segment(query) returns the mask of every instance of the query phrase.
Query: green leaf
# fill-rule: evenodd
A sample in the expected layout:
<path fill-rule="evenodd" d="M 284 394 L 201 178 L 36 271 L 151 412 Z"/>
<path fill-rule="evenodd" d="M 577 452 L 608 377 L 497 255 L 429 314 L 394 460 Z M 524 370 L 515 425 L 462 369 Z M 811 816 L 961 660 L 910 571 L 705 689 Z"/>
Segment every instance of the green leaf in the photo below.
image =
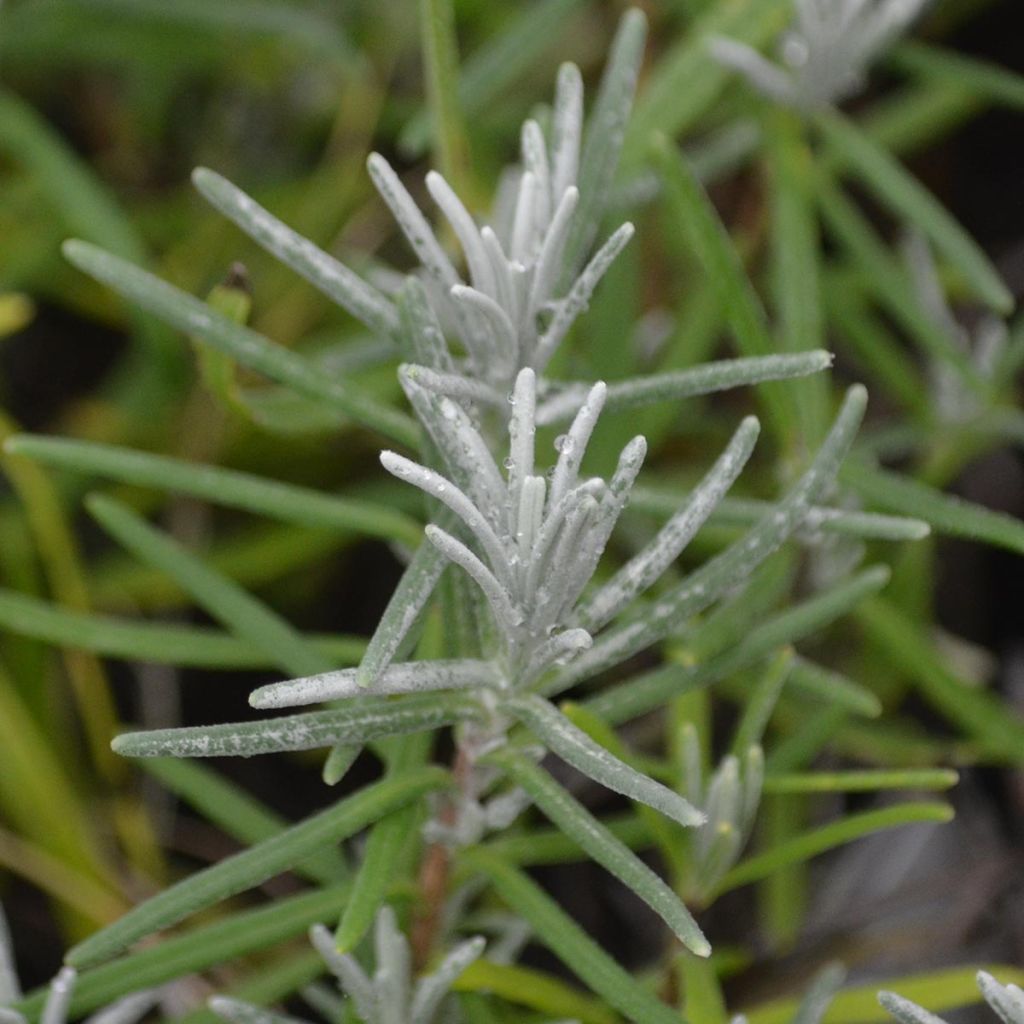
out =
<path fill-rule="evenodd" d="M 259 754 L 322 748 L 441 728 L 480 716 L 480 707 L 474 700 L 446 694 L 430 693 L 404 698 L 360 698 L 330 710 L 283 716 L 263 720 L 205 726 L 162 729 L 122 734 L 114 739 L 112 746 L 117 753 L 130 757 L 193 757 L 252 756 Z"/>
<path fill-rule="evenodd" d="M 919 421 L 928 422 L 931 418 L 929 395 L 920 373 L 912 360 L 896 341 L 891 331 L 869 309 L 848 280 L 836 275 L 826 280 L 825 293 L 829 316 L 846 341 L 846 349 L 859 366 L 868 371 L 878 388 L 901 405 Z"/>
<path fill-rule="evenodd" d="M 618 1018 L 602 1001 L 586 996 L 560 979 L 541 971 L 517 965 L 498 964 L 486 959 L 478 959 L 468 967 L 452 985 L 452 990 L 458 992 L 479 992 L 498 996 L 510 1003 L 531 1008 L 548 1017 L 578 1021 L 582 1024 L 616 1024 Z"/>
<path fill-rule="evenodd" d="M 757 897 L 760 927 L 773 949 L 784 951 L 791 948 L 800 932 L 808 901 L 808 870 L 805 862 L 782 868 L 773 872 L 758 886 Z M 761 842 L 772 845 L 782 844 L 797 834 L 803 825 L 806 814 L 806 799 L 794 796 L 764 796 L 759 810 Z"/>
<path fill-rule="evenodd" d="M 97 0 L 86 6 L 105 13 L 106 18 L 138 19 L 148 23 L 149 32 L 172 23 L 188 26 L 204 37 L 220 32 L 225 44 L 236 44 L 246 36 L 263 37 L 279 45 L 299 46 L 311 58 L 330 61 L 349 70 L 359 56 L 337 21 L 325 12 L 258 0 L 239 0 L 227 6 L 210 5 L 200 0 L 177 0 L 172 5 L 160 0 Z"/>
<path fill-rule="evenodd" d="M 826 339 L 821 288 L 822 249 L 818 232 L 812 172 L 813 157 L 805 141 L 801 122 L 792 112 L 779 109 L 769 121 L 768 143 L 771 166 L 772 235 L 771 240 L 773 298 L 777 315 L 776 336 L 780 349 L 799 352 L 819 349 Z M 829 393 L 826 379 L 818 377 L 801 383 L 794 389 L 802 423 L 802 437 L 807 444 L 817 444 L 827 426 Z"/>
<path fill-rule="evenodd" d="M 1024 717 L 993 694 L 973 687 L 952 673 L 930 640 L 907 614 L 891 602 L 876 598 L 863 606 L 856 615 L 873 641 L 881 646 L 890 660 L 914 681 L 922 697 L 975 740 L 981 749 L 1013 763 L 1020 763 L 1024 756 Z"/>
<path fill-rule="evenodd" d="M 682 956 L 679 960 L 678 968 L 684 996 L 683 1011 L 689 1024 L 726 1024 L 729 1019 L 720 983 L 714 961 L 703 961 L 692 957 Z"/>
<path fill-rule="evenodd" d="M 776 346 L 769 329 L 766 312 L 745 270 L 733 242 L 706 192 L 682 154 L 672 149 L 665 139 L 660 139 L 654 148 L 654 158 L 664 183 L 664 195 L 674 226 L 688 238 L 704 269 L 710 285 L 716 292 L 719 305 L 742 355 L 748 358 L 762 357 L 775 353 Z M 767 417 L 781 437 L 787 435 L 791 419 L 778 389 L 762 388 L 759 392 Z"/>
<path fill-rule="evenodd" d="M 508 19 L 478 49 L 463 60 L 458 86 L 458 103 L 467 119 L 490 113 L 493 102 L 504 97 L 508 88 L 551 46 L 568 18 L 581 4 L 581 0 L 538 0 L 527 5 L 502 10 Z M 429 118 L 426 111 L 410 119 L 398 135 L 398 145 L 401 151 L 411 157 L 421 157 L 429 141 Z"/>
<path fill-rule="evenodd" d="M 305 569 L 320 564 L 327 557 L 350 546 L 353 538 L 335 531 L 305 528 L 273 522 L 247 524 L 235 530 L 225 531 L 205 555 L 205 560 L 211 568 L 253 590 L 275 584 L 297 569 Z M 92 580 L 97 605 L 134 611 L 164 611 L 189 607 L 192 602 L 187 592 L 163 572 L 140 562 L 126 553 L 106 556 L 98 560 Z"/>
<path fill-rule="evenodd" d="M 879 988 L 893 989 L 932 1012 L 939 1013 L 980 1002 L 982 998 L 977 988 L 976 977 L 979 968 L 994 974 L 1006 983 L 1024 984 L 1024 972 L 1018 968 L 1004 965 L 970 965 L 891 979 L 875 979 L 864 985 L 848 988 L 838 994 L 823 1018 L 824 1024 L 891 1024 L 892 1017 L 878 1003 L 877 995 Z M 744 1012 L 750 1024 L 791 1024 L 797 1000 L 787 999 L 764 1004 Z"/>
<path fill-rule="evenodd" d="M 435 162 L 457 193 L 467 194 L 468 156 L 468 138 L 460 105 L 458 90 L 458 58 L 454 8 L 451 0 L 419 0 L 419 10 L 427 99 L 431 117 L 435 147 Z"/>
<path fill-rule="evenodd" d="M 528 758 L 506 747 L 486 759 L 499 766 L 530 796 L 541 811 L 587 853 L 629 888 L 669 925 L 680 941 L 697 956 L 705 957 L 710 954 L 711 948 L 692 916 L 674 892 L 642 861 L 636 856 L 549 775 Z"/>
<path fill-rule="evenodd" d="M 842 705 L 832 704 L 815 709 L 796 720 L 796 727 L 779 742 L 774 745 L 767 760 L 768 771 L 790 771 L 809 765 L 847 723 L 848 713 Z"/>
<path fill-rule="evenodd" d="M 726 874 L 716 888 L 716 896 L 767 877 L 779 869 L 808 860 L 815 856 L 878 831 L 917 822 L 947 822 L 953 819 L 953 811 L 948 805 L 936 803 L 908 803 L 878 810 L 859 813 L 796 836 L 764 852 L 744 860 Z"/>
<path fill-rule="evenodd" d="M 271 905 L 233 914 L 222 920 L 193 929 L 181 935 L 166 938 L 158 944 L 82 972 L 76 982 L 70 1006 L 71 1014 L 88 1013 L 133 992 L 230 962 L 235 959 L 276 945 L 303 932 L 326 915 L 339 912 L 349 897 L 350 886 L 346 884 L 275 900 Z M 49 990 L 45 988 L 32 993 L 15 1007 L 34 1020 L 42 1007 Z"/>
<path fill-rule="evenodd" d="M 984 109 L 986 103 L 962 87 L 955 80 L 947 79 L 941 83 L 933 82 L 910 85 L 875 102 L 858 120 L 860 127 L 874 142 L 898 156 L 911 156 L 949 136 L 960 126 Z M 839 161 L 833 159 L 830 163 L 838 165 Z"/>
<path fill-rule="evenodd" d="M 205 820 L 223 829 L 240 842 L 249 845 L 265 840 L 285 830 L 289 823 L 227 779 L 201 764 L 192 761 L 159 758 L 146 760 L 143 767 L 169 790 L 202 814 Z M 319 884 L 331 885 L 346 879 L 350 871 L 343 857 L 336 850 L 324 849 L 295 869 Z"/>
<path fill-rule="evenodd" d="M 449 776 L 440 768 L 420 769 L 416 772 L 393 776 L 371 785 L 331 807 L 278 834 L 172 885 L 140 904 L 119 920 L 71 949 L 65 961 L 80 970 L 110 959 L 140 939 L 166 928 L 203 909 L 256 886 L 301 862 L 321 848 L 336 844 L 398 807 L 444 785 Z"/>
<path fill-rule="evenodd" d="M 980 247 L 924 187 L 900 164 L 849 121 L 836 112 L 820 112 L 814 120 L 827 145 L 853 174 L 872 191 L 879 201 L 927 235 L 943 255 L 967 280 L 977 296 L 999 314 L 1008 315 L 1014 308 L 1013 297 Z"/>
<path fill-rule="evenodd" d="M 832 182 L 823 175 L 818 176 L 818 197 L 821 212 L 830 233 L 848 253 L 880 302 L 895 321 L 902 326 L 924 352 L 949 365 L 967 386 L 982 394 L 985 390 L 985 383 L 962 349 L 932 318 L 923 308 L 918 299 L 908 272 L 849 198 Z"/>
<path fill-rule="evenodd" d="M 932 45 L 911 40 L 904 40 L 890 50 L 886 58 L 887 62 L 900 69 L 926 80 L 929 86 L 934 87 L 954 80 L 958 87 L 978 97 L 1017 110 L 1024 110 L 1024 77 L 996 64 Z"/>
<path fill-rule="evenodd" d="M 102 845 L 89 810 L 89 804 L 75 788 L 75 762 L 66 759 L 53 737 L 43 730 L 29 710 L 12 679 L 0 667 L 0 806 L 6 826 L 17 829 L 21 838 L 34 840 L 60 863 L 77 872 L 102 891 L 106 905 L 118 906 L 116 872 L 104 862 Z"/>
<path fill-rule="evenodd" d="M 238 585 L 205 564 L 167 535 L 155 529 L 124 505 L 106 497 L 91 494 L 86 503 L 91 513 L 111 535 L 139 558 L 170 576 L 204 608 L 234 633 L 271 657 L 283 670 L 295 675 L 312 675 L 333 667 L 289 624 Z"/>
<path fill-rule="evenodd" d="M 322 779 L 327 786 L 335 786 L 344 778 L 363 750 L 360 743 L 338 743 L 333 746 L 324 761 L 321 773 Z"/>
<path fill-rule="evenodd" d="M 63 249 L 66 258 L 80 269 L 179 330 L 234 358 L 241 364 L 308 397 L 322 401 L 399 443 L 414 448 L 418 445 L 418 429 L 405 415 L 366 396 L 343 380 L 323 373 L 303 357 L 217 312 L 203 302 L 134 265 L 86 242 L 74 240 L 65 243 Z"/>
<path fill-rule="evenodd" d="M 1 453 L 0 464 L 24 513 L 25 524 L 47 584 L 57 603 L 77 612 L 86 612 L 91 608 L 92 596 L 68 514 L 60 495 L 45 472 L 25 460 Z M 118 716 L 109 679 L 100 661 L 89 653 L 63 652 L 63 661 L 70 694 L 74 702 L 91 761 L 106 781 L 113 782 L 119 777 L 119 771 L 109 751 L 109 742 L 118 725 Z M 0 438 L 6 439 L 16 431 L 15 423 L 0 409 Z"/>
<path fill-rule="evenodd" d="M 25 167 L 59 214 L 68 230 L 106 247 L 128 260 L 142 263 L 146 258 L 145 247 L 132 220 L 119 206 L 117 201 L 82 158 L 75 153 L 49 122 L 13 93 L 0 90 L 0 149 L 12 160 Z M 166 389 L 166 382 L 180 378 L 181 354 L 175 352 L 173 339 L 162 325 L 145 315 L 137 318 L 138 336 L 148 355 L 135 367 L 144 374 L 132 382 L 142 398 L 149 398 L 154 388 Z M 156 383 L 148 385 L 147 377 Z"/>
<path fill-rule="evenodd" d="M 882 711 L 882 705 L 878 698 L 870 689 L 839 672 L 823 667 L 798 655 L 794 660 L 788 685 L 791 689 L 844 709 L 856 715 L 872 718 L 878 717 Z"/>
<path fill-rule="evenodd" d="M 746 700 L 730 748 L 733 755 L 741 758 L 753 745 L 759 747 L 778 698 L 791 675 L 795 658 L 791 648 L 785 648 L 775 656 L 757 679 Z"/>
<path fill-rule="evenodd" d="M 712 106 L 734 75 L 712 57 L 707 43 L 712 35 L 723 35 L 755 47 L 768 42 L 785 26 L 792 16 L 791 4 L 785 0 L 733 0 L 704 5 L 706 12 L 694 21 L 692 28 L 663 54 L 653 69 L 631 119 L 623 156 L 623 166 L 630 171 L 645 160 L 651 139 L 660 132 L 671 138 L 678 138 Z"/>
<path fill-rule="evenodd" d="M 937 532 L 995 545 L 1020 554 L 1024 553 L 1024 523 L 1006 514 L 991 510 L 902 475 L 875 468 L 852 460 L 841 469 L 841 479 L 869 502 L 898 513 L 913 516 L 930 524 Z"/>
<path fill-rule="evenodd" d="M 464 865 L 485 875 L 505 902 L 528 921 L 538 939 L 557 956 L 598 995 L 636 1024 L 679 1024 L 678 1014 L 653 996 L 588 936 L 550 897 L 525 875 L 493 854 L 478 848 L 464 851 L 459 858 Z"/>
<path fill-rule="evenodd" d="M 245 669 L 275 667 L 279 665 L 278 653 L 256 648 L 243 638 L 212 629 L 169 623 L 122 621 L 112 617 L 68 610 L 33 597 L 0 588 L 0 626 L 18 634 L 43 640 L 58 646 L 91 651 L 113 658 L 189 667 L 220 669 Z M 367 645 L 362 638 L 305 634 L 304 642 L 333 664 L 352 664 L 358 662 Z"/>
<path fill-rule="evenodd" d="M 766 793 L 810 793 L 871 792 L 894 789 L 915 789 L 944 790 L 956 785 L 959 779 L 958 772 L 945 769 L 921 769 L 917 770 L 876 771 L 868 770 L 860 771 L 768 774 L 764 781 L 763 788 Z"/>
<path fill-rule="evenodd" d="M 825 625 L 846 614 L 869 595 L 880 589 L 889 581 L 889 569 L 884 566 L 875 566 L 812 598 L 789 608 L 750 630 L 741 641 L 703 663 L 688 667 L 673 665 L 619 685 L 586 701 L 584 705 L 612 724 L 617 724 L 650 711 L 675 696 L 701 688 L 751 665 L 781 647 L 819 630 Z"/>
<path fill-rule="evenodd" d="M 398 809 L 374 824 L 368 837 L 353 887 L 352 899 L 346 905 L 335 933 L 335 945 L 339 952 L 345 953 L 353 951 L 373 923 L 378 911 L 385 901 L 401 861 L 419 847 L 419 830 L 422 820 L 418 805 L 414 803 Z M 428 743 L 406 741 L 397 744 L 390 753 L 389 773 L 399 773 L 420 767 L 425 763 Z"/>
<path fill-rule="evenodd" d="M 219 504 L 306 526 L 351 531 L 414 545 L 420 542 L 423 531 L 414 520 L 398 511 L 371 502 L 331 495 L 308 488 L 266 479 L 256 475 L 101 443 L 25 435 L 18 435 L 5 442 L 5 451 L 49 465 L 87 474 L 96 474 L 125 483 L 157 488 L 204 499 Z"/>

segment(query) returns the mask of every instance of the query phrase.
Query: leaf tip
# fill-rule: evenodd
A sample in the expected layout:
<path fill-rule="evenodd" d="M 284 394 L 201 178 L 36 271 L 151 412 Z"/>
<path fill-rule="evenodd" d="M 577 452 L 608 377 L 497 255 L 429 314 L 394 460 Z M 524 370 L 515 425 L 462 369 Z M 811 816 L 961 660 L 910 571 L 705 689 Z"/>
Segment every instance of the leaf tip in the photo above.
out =
<path fill-rule="evenodd" d="M 80 269 L 84 269 L 84 265 L 88 263 L 90 255 L 96 251 L 96 247 L 80 239 L 70 238 L 62 242 L 61 251 L 65 259 Z"/>
<path fill-rule="evenodd" d="M 203 192 L 209 185 L 214 184 L 219 180 L 222 180 L 220 175 L 206 167 L 198 166 L 192 169 L 190 177 L 192 183 L 199 191 Z"/>

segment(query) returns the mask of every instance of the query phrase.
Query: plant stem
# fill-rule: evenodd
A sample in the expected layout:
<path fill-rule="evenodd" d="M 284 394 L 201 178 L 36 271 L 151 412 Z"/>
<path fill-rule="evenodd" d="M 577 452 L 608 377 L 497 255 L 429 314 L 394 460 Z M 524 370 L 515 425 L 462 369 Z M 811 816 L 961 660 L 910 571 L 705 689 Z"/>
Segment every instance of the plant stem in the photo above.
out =
<path fill-rule="evenodd" d="M 448 843 L 437 841 L 428 846 L 420 867 L 418 885 L 420 896 L 418 910 L 411 927 L 410 938 L 416 967 L 421 970 L 428 964 L 437 939 L 448 890 L 451 865 L 451 853 Z M 459 743 L 452 762 L 452 776 L 459 794 L 454 797 L 446 796 L 437 815 L 437 821 L 442 826 L 450 828 L 456 824 L 460 803 L 470 795 L 474 763 L 470 743 Z"/>

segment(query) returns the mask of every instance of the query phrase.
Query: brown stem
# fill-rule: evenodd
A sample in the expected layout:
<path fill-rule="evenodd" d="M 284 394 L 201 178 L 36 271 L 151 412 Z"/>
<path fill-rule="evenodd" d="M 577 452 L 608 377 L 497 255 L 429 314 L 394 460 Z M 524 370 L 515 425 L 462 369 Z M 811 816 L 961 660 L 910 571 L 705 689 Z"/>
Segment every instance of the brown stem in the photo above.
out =
<path fill-rule="evenodd" d="M 416 969 L 423 969 L 428 963 L 436 941 L 448 888 L 451 864 L 449 848 L 443 843 L 432 843 L 427 849 L 420 868 L 418 883 L 420 894 L 418 910 L 412 923 L 410 938 Z M 460 795 L 467 796 L 473 766 L 472 757 L 464 747 L 459 747 L 453 761 L 452 774 Z M 440 824 L 451 827 L 456 823 L 458 808 L 457 799 L 446 799 L 438 813 Z"/>

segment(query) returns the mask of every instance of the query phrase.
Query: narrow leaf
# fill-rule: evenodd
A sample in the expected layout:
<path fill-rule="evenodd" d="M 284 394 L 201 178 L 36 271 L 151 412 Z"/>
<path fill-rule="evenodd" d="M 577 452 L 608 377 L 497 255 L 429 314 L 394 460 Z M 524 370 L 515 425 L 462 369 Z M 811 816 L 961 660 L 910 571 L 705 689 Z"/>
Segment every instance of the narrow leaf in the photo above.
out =
<path fill-rule="evenodd" d="M 799 835 L 771 849 L 747 859 L 728 872 L 716 888 L 718 896 L 733 889 L 765 878 L 784 867 L 798 863 L 877 831 L 919 822 L 945 823 L 953 819 L 953 811 L 948 805 L 935 803 L 906 803 L 874 811 L 862 812 Z"/>
<path fill-rule="evenodd" d="M 288 822 L 229 780 L 201 764 L 187 760 L 155 758 L 144 761 L 144 768 L 162 783 L 167 789 L 199 812 L 205 820 L 223 829 L 241 843 L 250 845 L 280 833 L 288 827 Z M 344 858 L 335 850 L 324 849 L 296 868 L 317 883 L 329 885 L 343 881 L 349 874 Z"/>
<path fill-rule="evenodd" d="M 698 665 L 690 667 L 672 665 L 615 687 L 586 701 L 585 705 L 611 724 L 617 724 L 652 710 L 677 695 L 700 688 L 749 666 L 784 645 L 794 643 L 850 611 L 871 594 L 881 589 L 889 580 L 889 569 L 884 566 L 875 566 L 826 591 L 787 609 L 748 631 L 742 640 Z"/>
<path fill-rule="evenodd" d="M 815 122 L 829 147 L 835 151 L 846 167 L 870 189 L 880 201 L 898 215 L 916 226 L 931 239 L 937 248 L 961 273 L 979 297 L 998 313 L 1009 314 L 1014 308 L 1013 297 L 979 246 L 925 188 L 882 148 L 876 145 L 851 122 L 836 112 L 818 113 Z"/>
<path fill-rule="evenodd" d="M 624 170 L 633 170 L 645 159 L 650 141 L 659 132 L 676 139 L 711 108 L 732 77 L 732 73 L 712 57 L 708 43 L 711 36 L 722 35 L 755 47 L 769 43 L 792 17 L 792 4 L 783 0 L 738 0 L 732 3 L 710 3 L 700 6 L 701 14 L 684 34 L 661 55 L 639 100 L 630 123 L 623 158 Z"/>
<path fill-rule="evenodd" d="M 66 962 L 79 968 L 90 967 L 110 959 L 140 939 L 170 926 L 203 909 L 260 884 L 300 862 L 322 847 L 337 843 L 360 830 L 390 811 L 444 785 L 447 779 L 445 771 L 435 768 L 388 778 L 371 785 L 333 806 L 274 836 L 172 885 L 139 905 L 112 925 L 98 932 L 68 952 Z"/>
<path fill-rule="evenodd" d="M 904 977 L 872 981 L 845 989 L 837 995 L 824 1017 L 824 1024 L 891 1024 L 892 1017 L 878 1003 L 878 987 L 899 989 L 904 996 L 934 1012 L 944 1012 L 980 1002 L 976 980 L 977 966 L 947 968 Z M 787 999 L 770 1002 L 753 1008 L 748 1013 L 750 1024 L 790 1024 L 796 1007 L 796 1000 Z M 1024 971 L 1008 965 L 989 965 L 986 969 L 1018 984 L 1024 981 Z"/>
<path fill-rule="evenodd" d="M 701 262 L 741 354 L 749 358 L 766 356 L 774 352 L 776 347 L 769 330 L 766 312 L 749 279 L 734 245 L 705 190 L 682 155 L 673 151 L 665 140 L 661 140 L 655 151 L 657 166 L 664 180 L 665 196 L 673 221 L 685 234 Z M 790 421 L 777 389 L 762 388 L 759 393 L 768 418 L 780 437 L 786 436 Z"/>
<path fill-rule="evenodd" d="M 632 8 L 623 15 L 613 41 L 594 107 L 588 120 L 579 163 L 579 202 L 565 253 L 566 267 L 577 267 L 593 243 L 605 211 L 605 207 L 619 160 L 643 55 L 647 31 L 646 17 L 639 8 Z"/>
<path fill-rule="evenodd" d="M 854 264 L 886 311 L 908 334 L 925 353 L 949 365 L 968 387 L 984 395 L 985 384 L 963 350 L 921 306 L 905 268 L 848 196 L 836 185 L 822 175 L 818 181 L 818 196 L 821 213 L 830 233 L 849 254 Z"/>
<path fill-rule="evenodd" d="M 504 12 L 507 16 L 499 31 L 491 32 L 478 48 L 464 59 L 458 84 L 458 99 L 464 115 L 473 118 L 490 110 L 492 103 L 507 95 L 509 89 L 517 80 L 558 38 L 565 22 L 582 0 L 534 0 L 534 2 Z M 402 152 L 412 157 L 420 157 L 428 144 L 430 127 L 428 113 L 424 111 L 408 121 L 399 133 L 398 144 Z"/>
<path fill-rule="evenodd" d="M 409 447 L 417 447 L 419 432 L 407 416 L 368 397 L 341 379 L 325 374 L 303 357 L 218 313 L 203 302 L 126 261 L 88 243 L 74 240 L 65 243 L 63 249 L 66 258 L 83 271 L 181 331 L 232 357 L 242 364 L 311 398 L 325 402 L 354 419 Z"/>
<path fill-rule="evenodd" d="M 724 451 L 712 467 L 679 508 L 646 546 L 620 568 L 610 581 L 602 586 L 578 613 L 578 623 L 592 632 L 609 622 L 634 599 L 657 581 L 677 558 L 693 538 L 739 475 L 753 451 L 760 428 L 755 417 L 746 417 Z"/>
<path fill-rule="evenodd" d="M 443 174 L 461 190 L 465 189 L 468 170 L 468 141 L 457 88 L 458 78 L 458 59 L 454 9 L 451 0 L 420 0 L 419 7 L 425 69 L 427 99 L 430 111 L 435 145 L 436 162 Z"/>
<path fill-rule="evenodd" d="M 865 770 L 861 771 L 769 774 L 764 781 L 765 793 L 801 793 L 870 792 L 894 789 L 912 789 L 945 790 L 957 784 L 959 776 L 956 771 L 944 769 L 893 770 Z"/>
<path fill-rule="evenodd" d="M 404 572 L 376 627 L 357 670 L 356 685 L 366 688 L 374 683 L 403 648 L 409 644 L 411 631 L 434 591 L 448 563 L 442 553 L 432 543 L 422 542 Z"/>
<path fill-rule="evenodd" d="M 506 748 L 492 755 L 487 759 L 498 765 L 524 789 L 548 818 L 579 845 L 591 857 L 606 868 L 664 919 L 682 943 L 696 955 L 704 957 L 710 954 L 710 946 L 690 913 L 672 890 L 648 867 L 549 775 L 528 758 Z"/>
<path fill-rule="evenodd" d="M 414 520 L 398 511 L 376 503 L 326 494 L 312 489 L 267 479 L 256 475 L 134 450 L 118 446 L 77 440 L 21 435 L 7 440 L 4 450 L 52 466 L 84 474 L 97 474 L 125 483 L 157 488 L 204 499 L 227 507 L 236 508 L 307 526 L 347 530 L 410 544 L 418 544 L 423 532 Z"/>
<path fill-rule="evenodd" d="M 574 725 L 551 704 L 537 695 L 515 695 L 506 699 L 502 705 L 519 720 L 554 753 L 581 772 L 608 788 L 650 806 L 686 827 L 703 824 L 704 816 L 678 794 L 633 769 L 607 751 Z"/>
<path fill-rule="evenodd" d="M 1024 716 L 989 692 L 977 689 L 955 675 L 936 651 L 934 644 L 905 612 L 891 602 L 876 597 L 857 611 L 859 621 L 892 662 L 912 679 L 923 698 L 974 739 L 984 751 L 1018 764 L 1024 756 Z"/>
<path fill-rule="evenodd" d="M 109 616 L 71 611 L 30 596 L 0 588 L 0 626 L 15 633 L 40 639 L 59 646 L 92 651 L 110 658 L 211 669 L 245 669 L 279 667 L 278 651 L 271 652 L 255 647 L 245 639 L 214 629 L 169 623 L 124 621 Z M 367 647 L 363 638 L 304 634 L 304 642 L 318 651 L 323 659 L 333 664 L 357 662 Z"/>
<path fill-rule="evenodd" d="M 480 935 L 461 943 L 451 950 L 434 971 L 420 980 L 417 985 L 410 1010 L 410 1024 L 429 1024 L 443 999 L 453 984 L 473 962 L 481 956 L 487 941 Z"/>
<path fill-rule="evenodd" d="M 369 833 L 354 883 L 352 897 L 345 908 L 334 935 L 334 947 L 341 953 L 352 952 L 371 926 L 388 897 L 397 872 L 404 859 L 414 857 L 420 846 L 419 833 L 423 818 L 419 804 L 414 802 L 398 809 L 375 823 Z M 426 762 L 433 737 L 424 735 L 417 741 L 404 741 L 388 745 L 387 755 L 388 773 L 395 774 L 421 768 Z"/>
<path fill-rule="evenodd" d="M 833 358 L 829 352 L 818 350 L 804 353 L 735 358 L 706 363 L 683 370 L 669 371 L 612 382 L 607 385 L 605 409 L 610 412 L 663 401 L 673 401 L 769 381 L 790 379 L 820 372 L 831 367 Z M 554 424 L 574 415 L 589 387 L 581 384 L 570 386 L 545 401 L 538 409 L 537 422 L 542 425 Z"/>
<path fill-rule="evenodd" d="M 358 685 L 356 669 L 345 669 L 263 686 L 252 692 L 249 699 L 250 706 L 262 709 L 292 707 L 326 702 L 369 693 L 376 695 L 391 695 L 431 691 L 480 688 L 497 685 L 500 677 L 492 662 L 471 659 L 402 662 L 387 668 L 370 687 L 363 689 Z"/>
<path fill-rule="evenodd" d="M 821 531 L 866 539 L 889 540 L 921 540 L 930 533 L 929 524 L 920 519 L 863 512 L 823 506 L 812 506 L 808 511 L 803 527 L 809 532 Z M 723 527 L 746 527 L 756 525 L 772 507 L 773 503 L 762 499 L 723 497 L 711 514 L 708 524 Z M 630 508 L 665 518 L 674 513 L 683 497 L 683 491 L 651 485 L 645 481 L 632 490 L 630 500 Z"/>
<path fill-rule="evenodd" d="M 478 849 L 463 851 L 461 859 L 467 866 L 485 874 L 504 901 L 531 924 L 535 935 L 596 993 L 636 1024 L 679 1024 L 678 1014 L 652 995 L 606 953 L 529 878 L 494 855 Z"/>
<path fill-rule="evenodd" d="M 480 959 L 471 964 L 453 985 L 453 991 L 493 995 L 513 1004 L 527 1007 L 566 1024 L 570 1021 L 577 1021 L 581 1024 L 616 1024 L 618 1017 L 603 1001 L 587 995 L 551 974 L 519 965 L 497 964 L 488 959 Z"/>
<path fill-rule="evenodd" d="M 209 567 L 167 535 L 152 527 L 127 507 L 107 497 L 92 495 L 87 500 L 88 509 L 107 531 L 139 558 L 170 576 L 203 607 L 232 631 L 272 657 L 287 671 L 311 673 L 328 668 L 319 652 L 315 651 L 288 623 L 231 580 Z"/>
<path fill-rule="evenodd" d="M 111 746 L 117 753 L 130 757 L 198 757 L 245 756 L 286 751 L 315 749 L 440 728 L 474 716 L 479 709 L 476 703 L 466 699 L 460 701 L 438 694 L 427 694 L 397 699 L 383 698 L 365 698 L 336 709 L 246 722 L 126 733 L 115 738 Z"/>
<path fill-rule="evenodd" d="M 276 218 L 240 189 L 216 173 L 205 168 L 196 168 L 192 174 L 192 183 L 208 201 L 260 245 L 307 280 L 323 293 L 375 332 L 387 338 L 397 331 L 398 319 L 393 303 L 350 269 Z"/>
<path fill-rule="evenodd" d="M 1024 523 L 1008 515 L 945 493 L 926 484 L 898 474 L 850 460 L 841 470 L 841 478 L 869 502 L 898 513 L 913 516 L 930 524 L 937 532 L 995 545 L 1020 554 L 1024 553 Z"/>
<path fill-rule="evenodd" d="M 127 994 L 208 969 L 268 948 L 304 932 L 325 914 L 339 913 L 351 893 L 350 885 L 344 884 L 283 898 L 260 908 L 235 913 L 213 923 L 204 925 L 177 936 L 166 937 L 158 944 L 82 972 L 69 1008 L 72 1014 L 87 1013 Z M 33 1019 L 38 1013 L 45 997 L 45 990 L 36 990 L 19 1003 L 17 1008 Z"/>

